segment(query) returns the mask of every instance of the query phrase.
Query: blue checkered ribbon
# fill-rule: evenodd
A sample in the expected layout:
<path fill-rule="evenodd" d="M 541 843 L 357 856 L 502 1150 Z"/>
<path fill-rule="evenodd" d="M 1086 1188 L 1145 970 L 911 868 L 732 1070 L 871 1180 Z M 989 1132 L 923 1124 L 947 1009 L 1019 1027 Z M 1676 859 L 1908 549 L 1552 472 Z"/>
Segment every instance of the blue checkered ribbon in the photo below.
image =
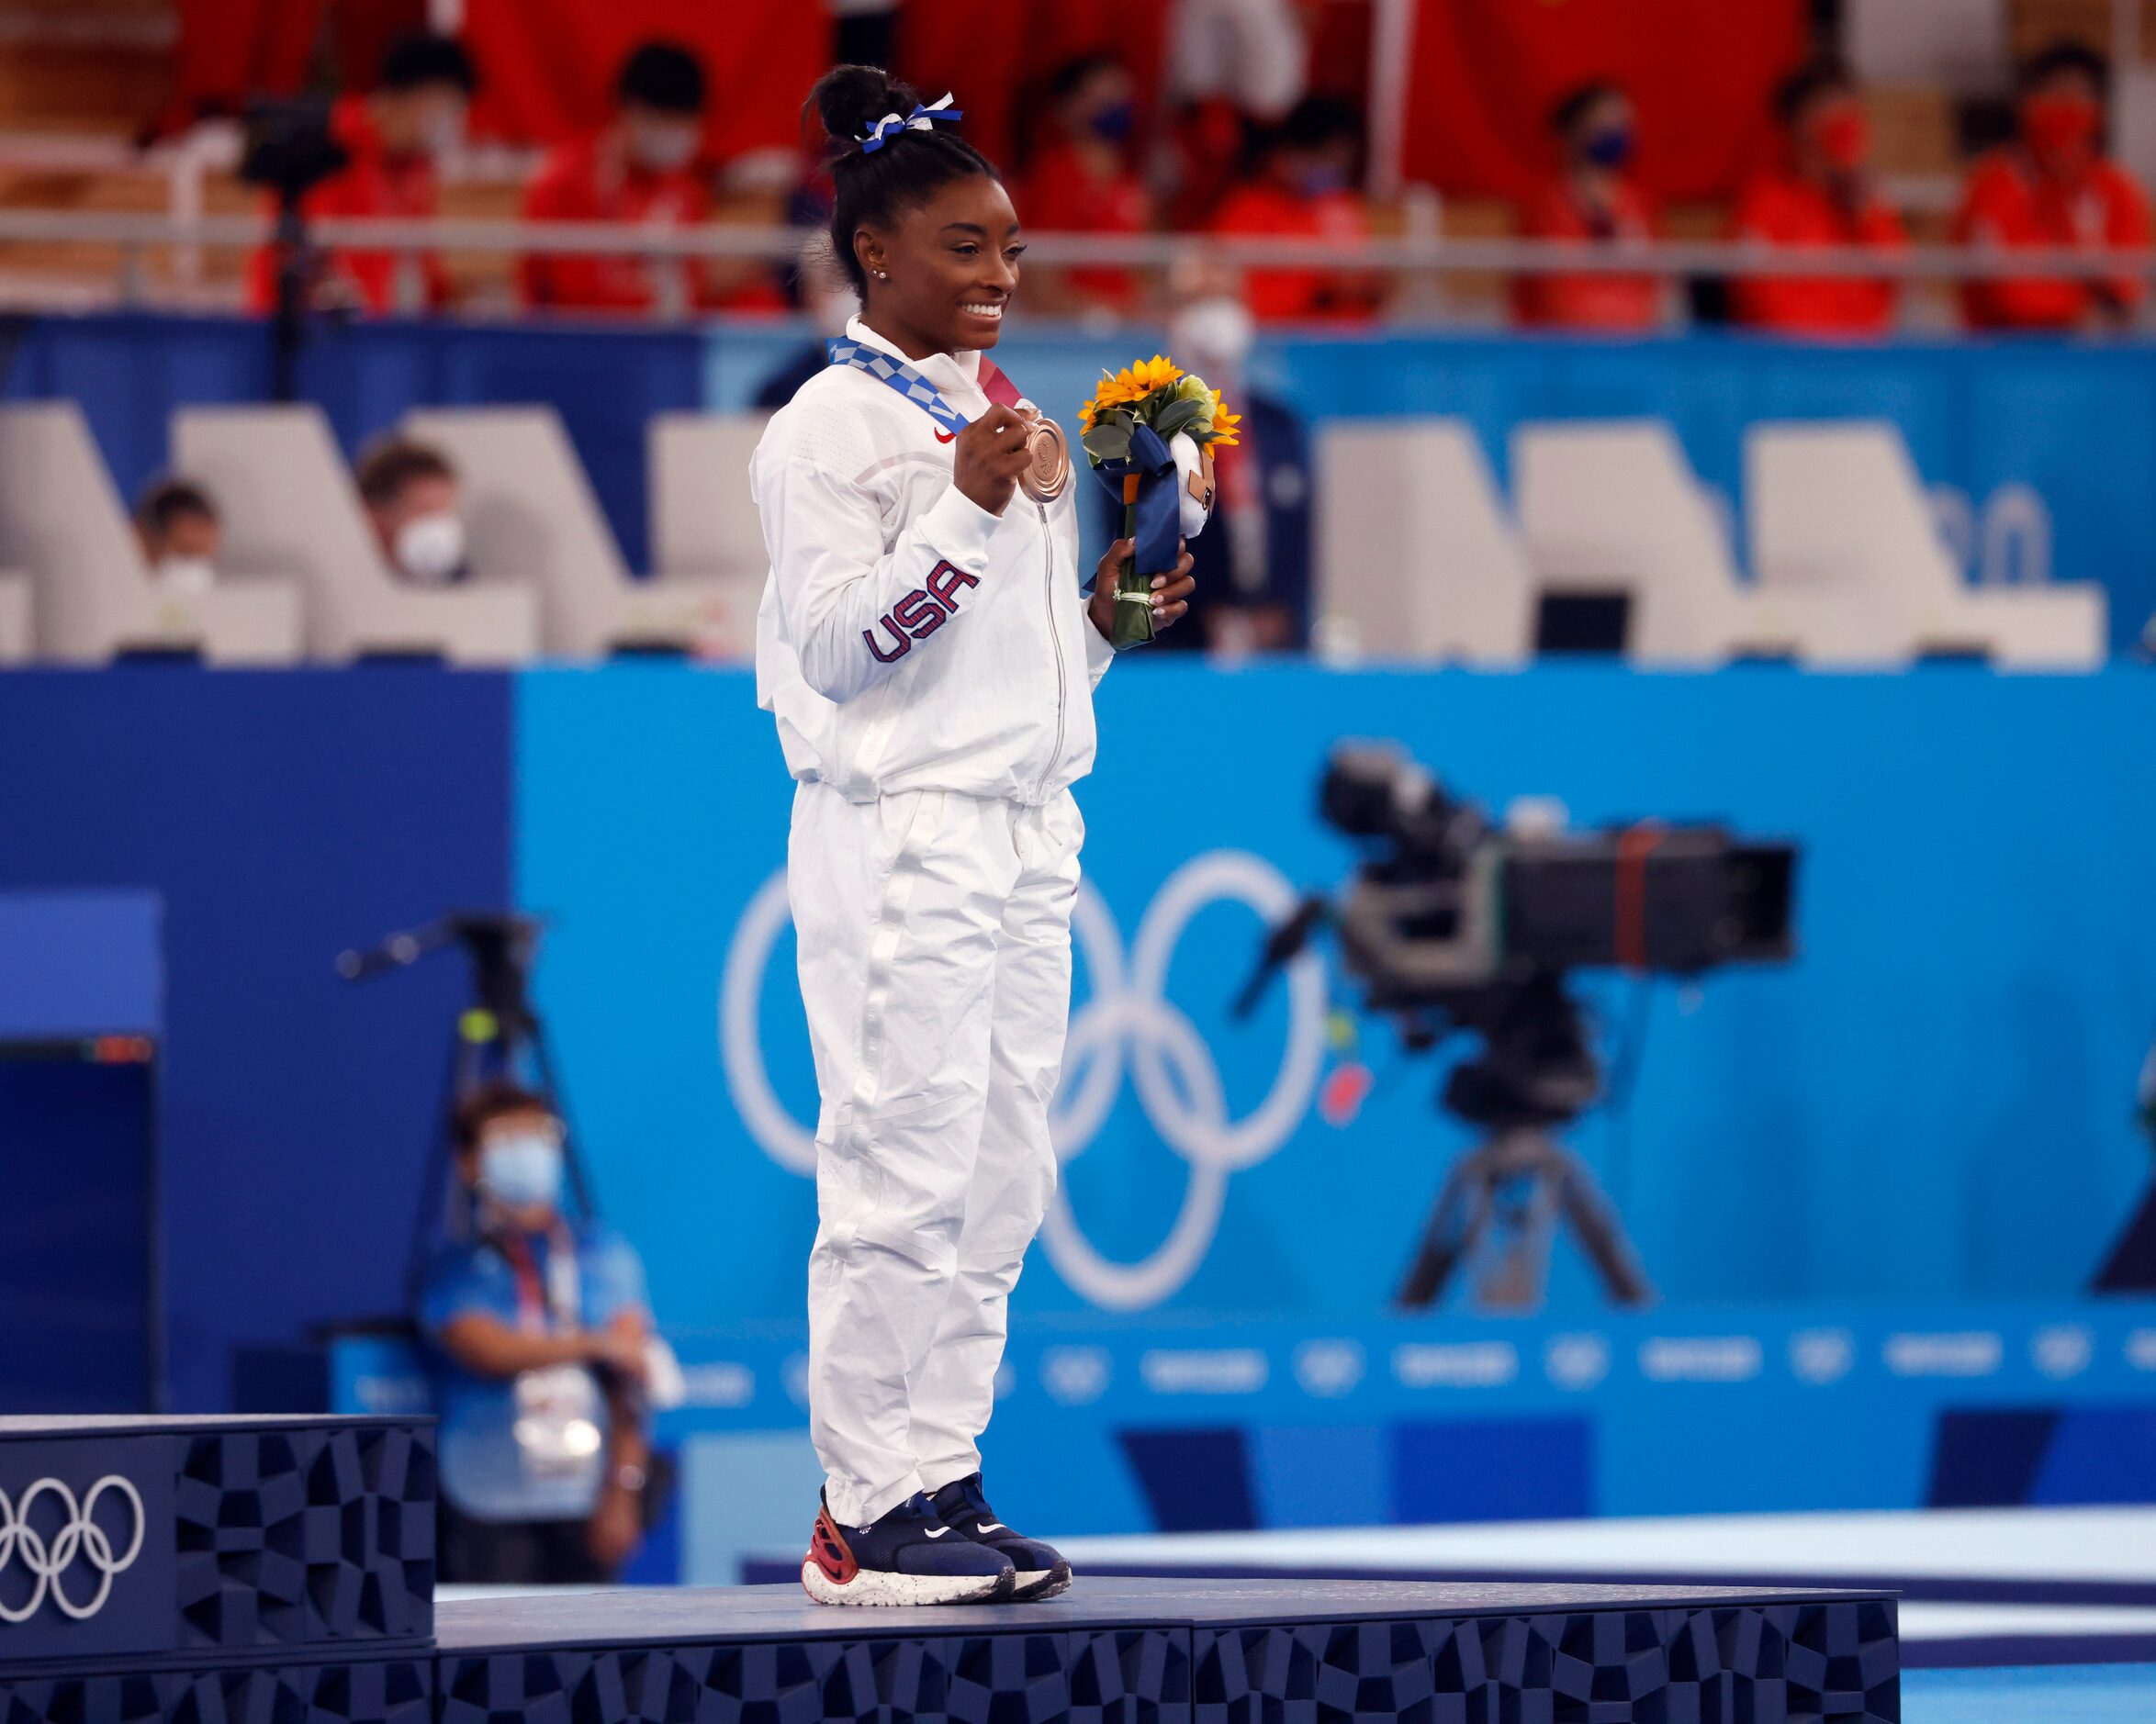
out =
<path fill-rule="evenodd" d="M 829 364 L 848 365 L 877 378 L 953 431 L 963 430 L 971 421 L 947 402 L 935 386 L 910 364 L 880 350 L 848 339 L 841 338 L 828 341 Z"/>

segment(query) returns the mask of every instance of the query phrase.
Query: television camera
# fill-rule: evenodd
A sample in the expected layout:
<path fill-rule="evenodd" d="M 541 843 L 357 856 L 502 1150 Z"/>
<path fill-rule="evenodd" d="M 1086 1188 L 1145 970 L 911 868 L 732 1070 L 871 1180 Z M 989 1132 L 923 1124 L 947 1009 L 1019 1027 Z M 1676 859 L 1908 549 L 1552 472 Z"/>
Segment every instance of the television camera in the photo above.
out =
<path fill-rule="evenodd" d="M 1440 1105 L 1484 1132 L 1483 1141 L 1450 1171 L 1396 1299 L 1407 1309 L 1432 1304 L 1465 1262 L 1477 1259 L 1477 1300 L 1488 1309 L 1533 1309 L 1543 1302 L 1551 1245 L 1560 1224 L 1570 1227 L 1612 1304 L 1644 1305 L 1653 1292 L 1613 1209 L 1583 1163 L 1555 1135 L 1601 1097 L 1604 1078 L 1569 978 L 1578 969 L 1611 968 L 1690 978 L 1730 962 L 1777 962 L 1791 957 L 1795 845 L 1739 837 L 1723 824 L 1647 823 L 1572 833 L 1550 804 L 1525 804 L 1504 827 L 1451 792 L 1394 744 L 1345 741 L 1331 751 L 1319 788 L 1319 815 L 1364 851 L 1344 891 L 1311 894 L 1266 938 L 1258 967 L 1234 1006 L 1239 1017 L 1255 1009 L 1271 976 L 1324 931 L 1333 935 L 1364 1012 L 1391 1018 L 1409 1052 L 1425 1052 L 1454 1035 L 1474 1035 L 1480 1045 L 1447 1073 Z"/>

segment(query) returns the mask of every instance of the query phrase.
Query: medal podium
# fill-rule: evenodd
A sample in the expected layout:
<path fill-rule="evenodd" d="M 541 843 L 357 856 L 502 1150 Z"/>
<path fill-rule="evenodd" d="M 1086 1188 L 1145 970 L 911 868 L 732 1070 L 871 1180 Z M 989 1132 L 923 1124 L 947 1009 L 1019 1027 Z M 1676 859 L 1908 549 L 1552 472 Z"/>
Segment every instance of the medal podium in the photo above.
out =
<path fill-rule="evenodd" d="M 1777 1589 L 1082 1577 L 1064 1596 L 1038 1606 L 851 1610 L 815 1606 L 794 1585 L 572 1593 L 432 1605 L 435 1475 L 431 1420 L 266 1418 L 0 1420 L 0 1724 L 1313 1724 L 1347 1718 L 1444 1724 L 1707 1724 L 1721 1720 L 1894 1724 L 1900 1716 L 1895 1604 L 1886 1593 Z"/>
<path fill-rule="evenodd" d="M 129 1724 L 147 1718 L 185 1718 L 198 1724 L 432 1724 L 435 1478 L 432 1421 L 371 1418 L 108 1418 L 0 1419 L 0 1718 L 6 1724 Z"/>

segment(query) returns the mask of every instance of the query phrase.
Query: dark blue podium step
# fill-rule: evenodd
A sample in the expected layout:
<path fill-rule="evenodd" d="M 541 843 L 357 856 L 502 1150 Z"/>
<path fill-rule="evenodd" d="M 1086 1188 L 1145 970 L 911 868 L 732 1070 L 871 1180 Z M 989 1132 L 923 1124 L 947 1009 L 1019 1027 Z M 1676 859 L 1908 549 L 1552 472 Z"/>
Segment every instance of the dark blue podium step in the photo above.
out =
<path fill-rule="evenodd" d="M 158 1718 L 208 1724 L 432 1724 L 435 1475 L 432 1420 L 367 1418 L 0 1418 L 0 1724 L 127 1724 Z"/>
<path fill-rule="evenodd" d="M 618 1592 L 444 1604 L 438 1612 L 437 1710 L 443 1724 L 817 1724 L 818 1719 L 888 1724 L 1342 1724 L 1349 1719 L 1424 1724 L 1886 1724 L 1900 1718 L 1895 1605 L 1887 1594 L 1730 1588 L 1082 1578 L 1067 1595 L 1042 1605 L 898 1611 L 820 1608 L 790 1585 L 671 1592 Z"/>
<path fill-rule="evenodd" d="M 902 1611 L 823 1609 L 794 1586 L 568 1594 L 433 1606 L 434 1461 L 430 1422 L 393 1419 L 0 1420 L 0 1724 L 1892 1724 L 1900 1718 L 1895 1602 L 1888 1593 L 1717 1587 L 1083 1577 L 1068 1595 L 1042 1605 Z"/>

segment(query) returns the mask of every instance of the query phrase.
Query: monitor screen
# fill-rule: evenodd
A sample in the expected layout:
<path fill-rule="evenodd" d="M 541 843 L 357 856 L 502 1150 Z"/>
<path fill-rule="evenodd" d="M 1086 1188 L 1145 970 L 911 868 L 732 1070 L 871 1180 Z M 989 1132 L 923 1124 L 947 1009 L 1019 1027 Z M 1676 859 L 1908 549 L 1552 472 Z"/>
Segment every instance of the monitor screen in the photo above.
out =
<path fill-rule="evenodd" d="M 145 1037 L 128 1036 L 35 1042 L 0 1042 L 0 1414 L 128 1413 L 152 1410 L 158 1371 L 154 1203 L 154 1044 Z"/>

